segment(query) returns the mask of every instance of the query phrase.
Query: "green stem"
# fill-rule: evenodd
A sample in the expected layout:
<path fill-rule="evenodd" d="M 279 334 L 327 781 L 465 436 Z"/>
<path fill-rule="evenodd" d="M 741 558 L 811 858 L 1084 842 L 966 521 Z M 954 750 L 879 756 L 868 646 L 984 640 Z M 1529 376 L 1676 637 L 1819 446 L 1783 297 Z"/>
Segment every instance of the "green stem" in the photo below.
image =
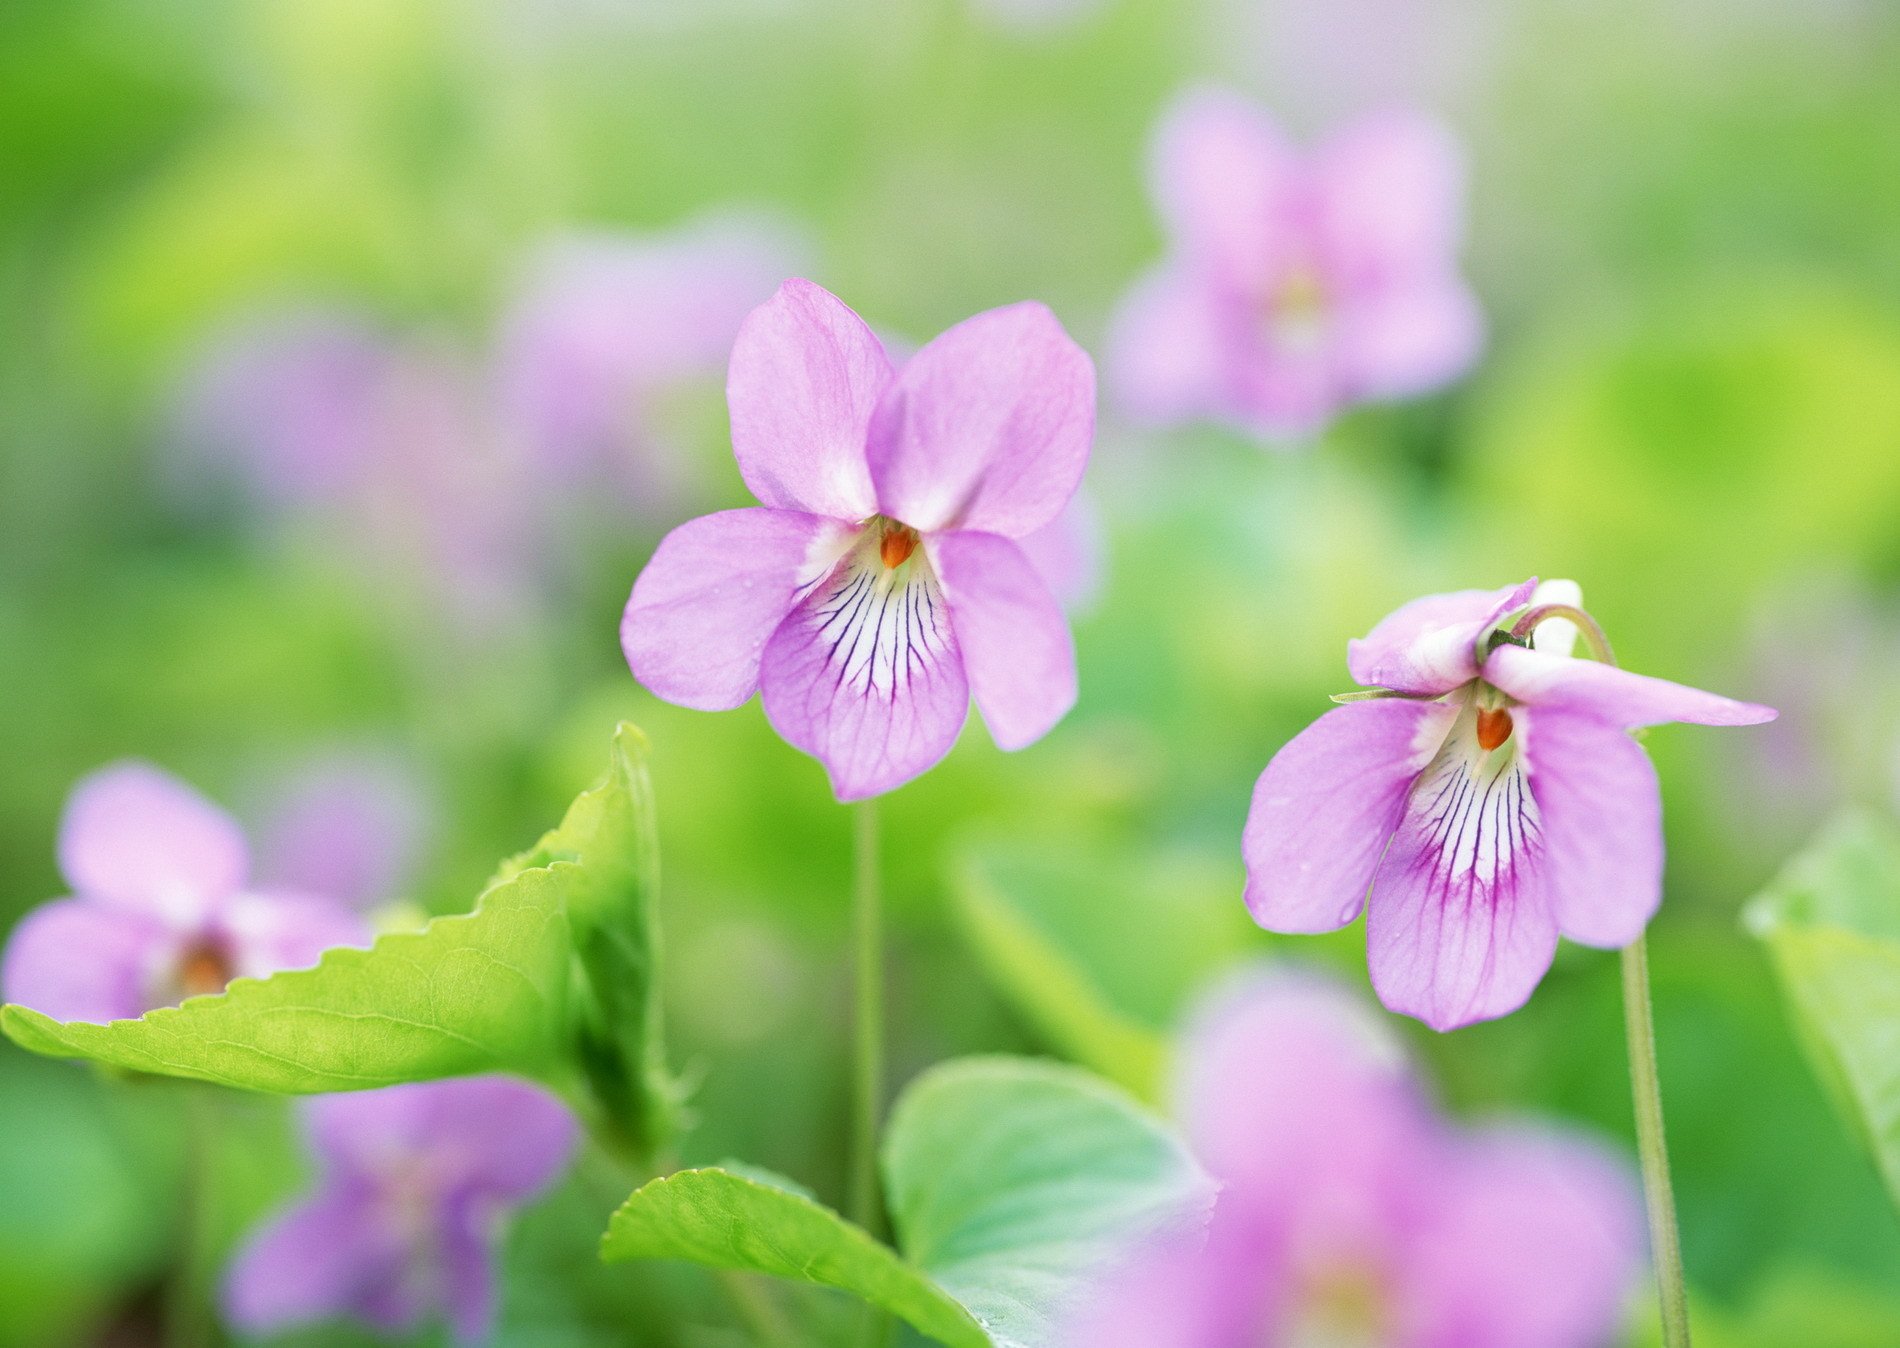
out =
<path fill-rule="evenodd" d="M 207 1301 L 212 1220 L 212 1170 L 215 1154 L 215 1105 L 208 1088 L 191 1082 L 183 1083 L 183 1144 L 178 1239 L 171 1281 L 165 1301 L 164 1334 L 165 1348 L 206 1348 L 213 1342 L 211 1318 Z"/>
<path fill-rule="evenodd" d="M 1691 1340 L 1684 1271 L 1667 1152 L 1657 1067 L 1646 940 L 1640 935 L 1620 952 L 1626 1031 L 1639 1154 L 1666 1348 L 1689 1348 Z"/>
<path fill-rule="evenodd" d="M 878 860 L 878 833 L 875 801 L 866 799 L 855 807 L 854 831 L 855 877 L 852 911 L 855 991 L 853 1091 L 848 1213 L 854 1222 L 875 1233 L 881 1224 L 877 1172 L 877 1132 L 883 1087 L 883 950 Z"/>

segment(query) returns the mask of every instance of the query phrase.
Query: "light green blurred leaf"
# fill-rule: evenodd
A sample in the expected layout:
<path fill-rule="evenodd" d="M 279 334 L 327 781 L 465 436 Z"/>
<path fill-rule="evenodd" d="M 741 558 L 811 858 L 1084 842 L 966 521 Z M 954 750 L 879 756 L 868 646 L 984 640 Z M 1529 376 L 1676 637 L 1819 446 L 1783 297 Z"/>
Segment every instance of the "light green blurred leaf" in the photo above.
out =
<path fill-rule="evenodd" d="M 1238 877 L 1194 860 L 1140 858 L 1051 848 L 1045 843 L 1034 848 L 989 843 L 968 850 L 952 873 L 952 885 L 964 931 L 993 981 L 1052 1047 L 1150 1101 L 1159 1094 L 1167 1034 L 1191 990 L 1247 955 L 1254 933 L 1238 900 Z"/>
<path fill-rule="evenodd" d="M 892 1112 L 883 1152 L 885 1178 L 900 1254 L 801 1194 L 754 1177 L 715 1170 L 684 1171 L 645 1185 L 616 1213 L 601 1246 L 604 1259 L 673 1258 L 835 1287 L 892 1313 L 950 1348 L 1028 1348 L 1049 1343 L 1064 1309 L 1129 1242 L 1196 1221 L 1211 1196 L 1211 1186 L 1172 1134 L 1112 1087 L 1077 1069 L 1025 1059 L 975 1058 L 939 1066 L 913 1082 Z"/>
<path fill-rule="evenodd" d="M 1872 1154 L 1896 1203 L 1900 1203 L 1900 832 L 1888 821 L 1857 812 L 1838 819 L 1749 906 L 1747 924 L 1768 946 L 1808 1054 L 1842 1112 Z"/>
<path fill-rule="evenodd" d="M 314 968 L 234 981 L 225 992 L 111 1024 L 63 1023 L 17 1004 L 0 1008 L 0 1028 L 22 1046 L 47 1055 L 80 1057 L 131 1070 L 203 1079 L 239 1088 L 297 1094 L 356 1089 L 490 1071 L 509 1071 L 535 1077 L 577 1096 L 597 1124 L 634 1149 L 647 1150 L 666 1132 L 675 1100 L 664 1066 L 653 975 L 657 862 L 644 736 L 628 723 L 616 732 L 608 777 L 575 800 L 561 826 L 503 868 L 469 913 L 437 918 L 418 931 L 386 934 L 367 949 L 333 949 Z"/>

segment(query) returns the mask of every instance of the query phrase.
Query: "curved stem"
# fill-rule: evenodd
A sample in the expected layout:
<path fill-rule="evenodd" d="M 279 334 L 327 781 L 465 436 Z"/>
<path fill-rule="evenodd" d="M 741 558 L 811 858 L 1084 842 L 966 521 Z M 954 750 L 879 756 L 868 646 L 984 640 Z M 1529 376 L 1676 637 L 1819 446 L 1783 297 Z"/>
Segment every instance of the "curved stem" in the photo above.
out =
<path fill-rule="evenodd" d="M 1638 1144 L 1666 1348 L 1690 1348 L 1690 1327 L 1679 1233 L 1668 1160 L 1660 1095 L 1645 937 L 1640 936 L 1621 951 L 1626 1030 Z"/>
<path fill-rule="evenodd" d="M 1520 640 L 1528 639 L 1537 626 L 1546 620 L 1558 618 L 1572 622 L 1576 626 L 1595 659 L 1614 666 L 1617 662 L 1607 637 L 1598 623 L 1588 612 L 1576 606 L 1567 604 L 1547 604 L 1535 607 L 1526 612 L 1511 629 L 1510 637 Z"/>
<path fill-rule="evenodd" d="M 878 854 L 878 833 L 875 800 L 865 800 L 855 805 L 854 834 L 855 877 L 852 912 L 854 951 L 854 1061 L 848 1215 L 860 1226 L 877 1233 L 881 1208 L 877 1177 L 877 1129 L 883 1089 L 883 959 Z"/>

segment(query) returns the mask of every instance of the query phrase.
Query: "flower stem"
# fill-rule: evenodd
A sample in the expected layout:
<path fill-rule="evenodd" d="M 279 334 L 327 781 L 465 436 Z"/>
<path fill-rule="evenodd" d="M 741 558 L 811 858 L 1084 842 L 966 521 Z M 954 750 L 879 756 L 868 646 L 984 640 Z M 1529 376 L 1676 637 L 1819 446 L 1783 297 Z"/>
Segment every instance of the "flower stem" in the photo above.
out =
<path fill-rule="evenodd" d="M 183 1133 L 179 1226 L 172 1277 L 165 1296 L 164 1341 L 166 1348 L 206 1348 L 213 1340 L 212 1323 L 207 1299 L 209 1283 L 209 1248 L 212 1236 L 212 1170 L 218 1146 L 215 1137 L 217 1101 L 210 1096 L 210 1088 L 196 1082 L 185 1082 L 182 1089 Z"/>
<path fill-rule="evenodd" d="M 1665 1348 L 1689 1348 L 1691 1336 L 1680 1240 L 1668 1161 L 1657 1066 L 1646 940 L 1640 935 L 1620 952 L 1628 1052 L 1637 1136 L 1651 1244 L 1660 1301 Z"/>
<path fill-rule="evenodd" d="M 854 806 L 854 881 L 852 915 L 854 950 L 854 1059 L 848 1213 L 854 1222 L 875 1234 L 881 1224 L 877 1171 L 877 1132 L 883 1085 L 883 949 L 878 857 L 878 827 L 875 800 L 865 800 Z"/>

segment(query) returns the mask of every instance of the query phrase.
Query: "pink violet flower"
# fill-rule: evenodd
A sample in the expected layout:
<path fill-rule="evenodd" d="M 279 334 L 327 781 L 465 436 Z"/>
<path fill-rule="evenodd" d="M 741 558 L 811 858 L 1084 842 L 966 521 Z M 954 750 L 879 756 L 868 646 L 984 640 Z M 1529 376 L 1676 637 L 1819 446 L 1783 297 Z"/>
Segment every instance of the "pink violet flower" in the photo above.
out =
<path fill-rule="evenodd" d="M 273 886 L 331 897 L 361 911 L 402 898 L 428 828 L 430 812 L 422 787 L 396 758 L 365 749 L 328 752 L 299 765 L 278 783 L 259 831 L 259 871 Z"/>
<path fill-rule="evenodd" d="M 1641 1207 L 1627 1164 L 1584 1135 L 1525 1120 L 1457 1127 L 1438 1115 L 1394 1040 L 1357 999 L 1318 976 L 1270 971 L 1244 976 L 1209 999 L 1190 1027 L 1176 1088 L 1179 1114 L 1191 1145 L 1222 1187 L 1203 1246 L 1173 1241 L 1142 1250 L 1079 1317 L 1065 1343 L 1080 1348 L 1591 1348 L 1613 1341 L 1641 1267 Z"/>
<path fill-rule="evenodd" d="M 103 769 L 80 782 L 68 801 L 59 837 L 59 864 L 75 895 L 44 904 L 25 916 L 10 935 L 0 973 L 6 999 L 59 1019 L 99 1022 L 135 1017 L 194 995 L 221 992 L 229 979 L 312 965 L 328 947 L 369 944 L 370 932 L 347 905 L 325 897 L 250 888 L 247 844 L 235 821 L 183 783 L 148 764 L 125 762 Z"/>
<path fill-rule="evenodd" d="M 1273 441 L 1311 437 L 1350 404 L 1418 395 L 1447 383 L 1470 367 L 1481 346 L 1483 322 L 1477 302 L 1457 269 L 1464 191 L 1462 158 L 1451 134 L 1421 114 L 1387 110 L 1351 123 L 1310 153 L 1295 148 L 1259 107 L 1234 92 L 1200 88 L 1178 98 L 1160 120 L 1152 152 L 1152 191 L 1164 217 L 1169 254 L 1126 298 L 1113 326 L 1109 366 L 1117 396 L 1133 416 L 1163 424 L 1211 418 Z"/>
<path fill-rule="evenodd" d="M 506 1076 L 483 1076 L 395 1086 L 301 1101 L 302 1126 L 319 1168 L 313 1189 L 253 1231 L 227 1271 L 222 1300 L 231 1323 L 249 1335 L 335 1318 L 352 1318 L 388 1332 L 411 1330 L 426 1318 L 440 1314 L 462 1342 L 479 1342 L 492 1332 L 496 1314 L 496 1258 L 501 1225 L 511 1212 L 547 1191 L 566 1170 L 578 1142 L 578 1127 L 565 1105 L 544 1089 Z"/>
<path fill-rule="evenodd" d="M 1648 757 L 1629 731 L 1670 721 L 1734 727 L 1770 721 L 1775 711 L 1570 655 L 1578 629 L 1562 617 L 1513 635 L 1520 619 L 1535 623 L 1546 604 L 1580 609 L 1581 593 L 1572 581 L 1530 582 L 1496 591 L 1464 591 L 1421 598 L 1395 611 L 1347 650 L 1350 674 L 1372 696 L 1329 711 L 1277 752 L 1257 782 L 1243 840 L 1247 905 L 1261 927 L 1290 934 L 1333 931 L 1365 912 L 1372 983 L 1386 1006 L 1444 1030 L 1506 1014 L 1523 1004 L 1552 962 L 1559 933 L 1583 944 L 1614 949 L 1637 939 L 1659 906 L 1664 853 L 1658 780 Z"/>
<path fill-rule="evenodd" d="M 637 580 L 624 616 L 621 641 L 634 677 L 665 700 L 703 710 L 735 709 L 757 692 L 777 733 L 824 764 L 839 800 L 853 800 L 885 792 L 926 771 L 954 745 L 973 697 L 1000 748 L 1018 750 L 1043 736 L 1067 713 L 1077 695 L 1073 642 L 1056 596 L 1018 542 L 1056 519 L 1079 485 L 1094 434 L 1094 378 L 1091 362 L 1043 305 L 1025 302 L 981 313 L 948 329 L 895 370 L 872 330 L 837 298 L 809 281 L 793 279 L 744 322 L 732 354 L 727 386 L 739 470 L 762 505 L 704 516 L 671 531 Z"/>

